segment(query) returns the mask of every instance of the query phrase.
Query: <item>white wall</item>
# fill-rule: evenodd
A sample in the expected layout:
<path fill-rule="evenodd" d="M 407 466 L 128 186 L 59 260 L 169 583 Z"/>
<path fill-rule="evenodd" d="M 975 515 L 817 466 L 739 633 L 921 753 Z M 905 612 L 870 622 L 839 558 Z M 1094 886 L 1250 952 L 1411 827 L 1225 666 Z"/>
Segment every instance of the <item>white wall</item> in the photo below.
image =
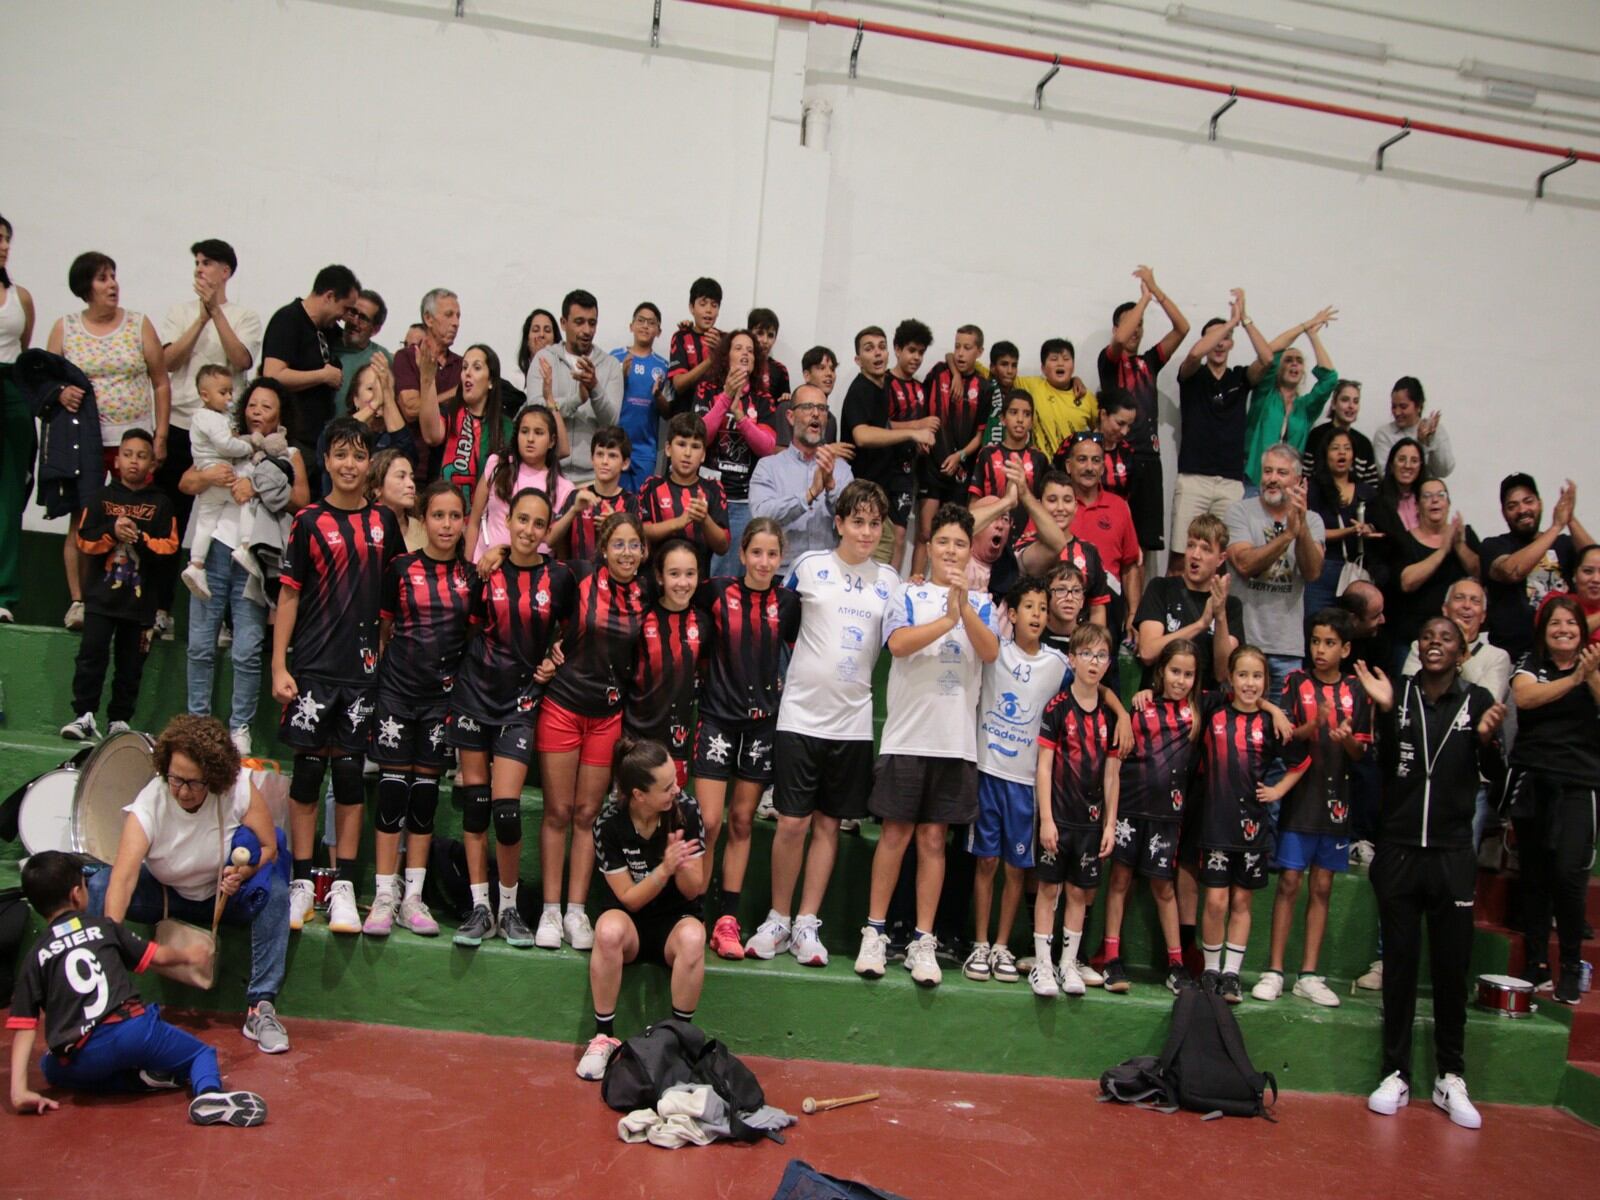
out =
<path fill-rule="evenodd" d="M 486 339 L 510 360 L 525 312 L 581 285 L 601 298 L 601 341 L 620 345 L 633 302 L 651 297 L 673 321 L 696 274 L 721 278 L 731 313 L 771 302 L 786 322 L 779 352 L 792 365 L 814 339 L 846 354 L 856 328 L 918 314 L 943 338 L 966 319 L 1022 345 L 1026 365 L 1042 337 L 1061 332 L 1077 342 L 1086 375 L 1135 264 L 1148 261 L 1196 324 L 1223 309 L 1228 286 L 1244 285 L 1262 326 L 1277 329 L 1334 302 L 1344 314 L 1326 340 L 1342 372 L 1367 382 L 1367 425 L 1378 421 L 1396 375 L 1422 376 L 1464 459 L 1453 491 L 1482 529 L 1498 530 L 1493 482 L 1513 465 L 1578 479 L 1590 521 L 1600 521 L 1588 344 L 1600 312 L 1600 169 L 1584 163 L 1551 180 L 1551 200 L 1532 202 L 1532 179 L 1546 159 L 1416 135 L 1392 151 L 1389 172 L 1370 170 L 1380 128 L 1243 103 L 1225 118 L 1219 144 L 1204 140 L 1213 97 L 1063 71 L 1033 113 L 1034 65 L 868 37 L 859 81 L 845 78 L 850 35 L 665 1 L 661 50 L 648 49 L 650 0 L 484 0 L 457 22 L 446 3 L 13 0 L 5 16 L 8 69 L 0 74 L 1 211 L 16 225 L 11 271 L 38 298 L 42 329 L 71 306 L 65 267 L 79 250 L 101 248 L 118 258 L 125 302 L 155 315 L 189 294 L 187 244 L 200 236 L 225 236 L 242 257 L 233 295 L 267 313 L 303 290 L 323 262 L 344 261 L 389 300 L 392 345 L 425 289 L 443 283 L 463 295 L 462 344 Z M 1394 59 L 1380 66 L 1177 29 L 1139 5 L 995 4 L 1074 24 L 988 37 L 1106 58 L 1357 103 L 1339 88 L 1387 87 L 1395 100 L 1360 105 L 1395 110 L 1476 90 L 1448 65 L 1469 56 L 1591 77 L 1599 30 L 1585 3 L 1414 4 L 1396 21 L 1291 0 L 1206 0 L 1206 5 L 1388 40 Z M 1504 117 L 1464 103 L 1460 122 L 1516 136 L 1594 146 L 1566 129 L 1600 129 L 1592 102 L 1541 94 L 1538 112 Z M 831 4 L 830 10 L 955 33 L 983 31 L 888 4 Z M 832 107 L 827 147 L 799 145 L 801 99 Z M 1458 21 L 1496 36 L 1440 30 L 1433 20 Z M 1536 134 L 1514 120 L 1563 125 L 1562 133 Z"/>

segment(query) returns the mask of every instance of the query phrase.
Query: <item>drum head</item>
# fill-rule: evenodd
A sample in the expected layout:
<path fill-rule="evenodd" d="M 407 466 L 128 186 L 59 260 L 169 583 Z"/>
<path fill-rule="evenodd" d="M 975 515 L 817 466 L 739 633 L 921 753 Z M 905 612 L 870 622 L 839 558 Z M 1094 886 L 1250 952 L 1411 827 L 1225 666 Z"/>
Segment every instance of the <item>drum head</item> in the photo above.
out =
<path fill-rule="evenodd" d="M 152 739 L 142 732 L 128 731 L 104 739 L 79 770 L 72 820 L 74 848 L 102 862 L 114 862 L 124 822 L 123 808 L 132 802 L 154 775 Z"/>
<path fill-rule="evenodd" d="M 1508 975 L 1494 974 L 1479 975 L 1479 983 L 1488 985 L 1512 992 L 1533 991 L 1533 984 L 1529 981 Z"/>
<path fill-rule="evenodd" d="M 70 853 L 74 848 L 72 822 L 78 771 L 66 768 L 60 768 L 43 774 L 30 785 L 21 803 L 19 814 L 19 836 L 25 850 L 31 855 L 52 849 Z"/>

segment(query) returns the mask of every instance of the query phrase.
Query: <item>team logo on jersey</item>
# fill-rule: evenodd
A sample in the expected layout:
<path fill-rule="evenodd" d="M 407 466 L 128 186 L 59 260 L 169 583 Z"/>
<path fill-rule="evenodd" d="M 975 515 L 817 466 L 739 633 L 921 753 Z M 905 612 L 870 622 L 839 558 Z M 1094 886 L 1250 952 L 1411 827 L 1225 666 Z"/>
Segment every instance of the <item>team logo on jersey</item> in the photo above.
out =
<path fill-rule="evenodd" d="M 325 533 L 325 541 L 328 546 L 333 547 L 343 546 L 343 541 L 342 536 L 337 529 L 328 529 Z"/>
<path fill-rule="evenodd" d="M 548 591 L 544 589 L 540 589 L 535 595 L 535 601 L 541 612 L 547 611 L 550 603 L 550 595 Z"/>
<path fill-rule="evenodd" d="M 830 573 L 828 569 L 824 567 L 817 570 L 815 578 L 819 581 L 824 582 L 830 578 Z"/>
<path fill-rule="evenodd" d="M 1178 712 L 1178 716 L 1180 720 L 1186 723 L 1192 723 L 1193 717 L 1193 710 L 1191 705 L 1185 703 L 1180 706 Z"/>
<path fill-rule="evenodd" d="M 1100 820 L 1101 806 L 1097 804 L 1087 805 L 1087 811 L 1089 822 L 1097 822 Z"/>
<path fill-rule="evenodd" d="M 517 749 L 522 750 L 528 750 L 528 742 L 526 737 L 518 737 L 517 742 Z"/>
<path fill-rule="evenodd" d="M 1184 795 L 1181 789 L 1173 788 L 1170 795 L 1171 807 L 1174 812 L 1181 812 L 1184 804 Z"/>
<path fill-rule="evenodd" d="M 376 670 L 378 661 L 376 652 L 368 647 L 363 647 L 360 652 L 363 671 L 367 674 L 373 674 Z"/>
<path fill-rule="evenodd" d="M 1014 693 L 1006 692 L 999 696 L 995 707 L 991 710 L 994 716 L 1010 724 L 1025 725 L 1032 721 L 1035 709 Z"/>
<path fill-rule="evenodd" d="M 453 676 L 447 675 L 442 678 L 440 683 L 441 691 L 445 693 L 450 693 L 453 689 Z"/>
<path fill-rule="evenodd" d="M 427 577 L 426 573 L 419 565 L 412 568 L 408 573 L 408 580 L 412 585 L 423 586 L 427 583 Z"/>
<path fill-rule="evenodd" d="M 397 749 L 400 744 L 400 738 L 403 731 L 403 725 L 391 716 L 380 721 L 376 731 L 376 739 L 379 745 L 391 749 Z"/>
<path fill-rule="evenodd" d="M 457 595 L 467 595 L 469 591 L 469 583 L 464 569 L 458 568 L 452 573 L 451 583 L 452 589 Z"/>
<path fill-rule="evenodd" d="M 518 711 L 526 713 L 533 710 L 535 702 L 534 698 L 530 696 L 525 695 L 520 697 L 517 702 Z"/>
<path fill-rule="evenodd" d="M 776 615 L 778 608 L 778 602 L 776 592 L 772 591 L 768 595 L 766 599 L 766 613 L 769 618 Z"/>
<path fill-rule="evenodd" d="M 683 724 L 673 724 L 668 728 L 672 743 L 675 748 L 681 748 L 687 744 L 688 738 L 688 730 Z"/>
<path fill-rule="evenodd" d="M 295 701 L 295 707 L 290 720 L 291 727 L 308 732 L 315 732 L 319 724 L 321 712 L 327 705 L 317 701 L 310 691 L 301 694 Z"/>
<path fill-rule="evenodd" d="M 373 519 L 370 523 L 370 537 L 375 547 L 382 547 L 384 540 L 384 532 L 382 523 L 380 518 L 374 513 Z"/>
<path fill-rule="evenodd" d="M 686 623 L 686 639 L 692 644 L 698 643 L 701 636 L 698 624 L 698 620 L 691 614 L 690 618 Z"/>
<path fill-rule="evenodd" d="M 769 714 L 763 709 L 756 707 L 751 707 L 747 709 L 747 718 L 752 721 L 764 720 Z"/>
<path fill-rule="evenodd" d="M 1219 712 L 1213 715 L 1212 724 L 1212 730 L 1215 735 L 1224 735 L 1226 728 L 1226 719 L 1223 713 Z"/>
<path fill-rule="evenodd" d="M 1253 842 L 1256 838 L 1260 829 L 1259 823 L 1255 820 L 1247 817 L 1241 818 L 1241 832 L 1244 839 L 1248 842 Z"/>
<path fill-rule="evenodd" d="M 1251 729 L 1249 735 L 1250 741 L 1253 747 L 1260 748 L 1264 743 L 1264 730 L 1258 726 Z"/>
<path fill-rule="evenodd" d="M 606 689 L 606 701 L 608 706 L 614 707 L 620 703 L 620 690 L 613 686 Z"/>
<path fill-rule="evenodd" d="M 843 626 L 841 640 L 841 648 L 847 650 L 859 650 L 865 645 L 865 633 L 859 626 Z"/>
<path fill-rule="evenodd" d="M 741 604 L 738 595 L 730 592 L 726 597 L 725 603 L 729 612 L 739 612 L 741 609 Z"/>
<path fill-rule="evenodd" d="M 1125 847 L 1132 844 L 1135 831 L 1131 821 L 1120 817 L 1116 824 L 1115 835 L 1116 844 L 1120 847 Z"/>
<path fill-rule="evenodd" d="M 1182 627 L 1179 616 L 1175 614 L 1169 613 L 1166 620 L 1166 629 L 1168 633 L 1174 632 Z"/>
<path fill-rule="evenodd" d="M 887 600 L 890 594 L 888 586 L 880 579 L 875 585 L 873 590 L 876 596 L 881 600 Z"/>
<path fill-rule="evenodd" d="M 1340 800 L 1334 799 L 1329 801 L 1328 807 L 1330 818 L 1336 823 L 1343 824 L 1348 814 L 1348 806 Z"/>
<path fill-rule="evenodd" d="M 495 584 L 491 590 L 491 597 L 494 602 L 506 602 L 508 599 L 508 594 L 506 589 L 503 584 Z"/>
<path fill-rule="evenodd" d="M 719 732 L 713 734 L 706 744 L 705 757 L 708 762 L 724 765 L 728 762 L 728 754 L 732 747 L 731 743 Z"/>

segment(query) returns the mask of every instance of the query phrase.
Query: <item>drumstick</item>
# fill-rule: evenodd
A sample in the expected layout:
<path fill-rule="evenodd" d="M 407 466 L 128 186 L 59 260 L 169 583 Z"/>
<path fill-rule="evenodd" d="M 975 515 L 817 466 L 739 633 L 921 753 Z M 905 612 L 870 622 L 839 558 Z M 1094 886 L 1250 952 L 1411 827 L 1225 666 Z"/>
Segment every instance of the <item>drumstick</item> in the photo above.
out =
<path fill-rule="evenodd" d="M 802 1109 L 804 1113 L 811 1114 L 841 1107 L 875 1100 L 879 1098 L 879 1091 L 869 1091 L 861 1094 L 839 1098 L 833 1098 L 818 1100 L 811 1097 L 806 1097 L 803 1102 Z"/>

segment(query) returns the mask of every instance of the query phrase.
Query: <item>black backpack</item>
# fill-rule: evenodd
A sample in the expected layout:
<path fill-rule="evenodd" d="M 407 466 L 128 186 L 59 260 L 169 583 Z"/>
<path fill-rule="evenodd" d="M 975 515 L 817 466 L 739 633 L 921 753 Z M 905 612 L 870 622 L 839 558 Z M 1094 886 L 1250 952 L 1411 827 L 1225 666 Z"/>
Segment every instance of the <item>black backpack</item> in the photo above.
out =
<path fill-rule="evenodd" d="M 727 1104 L 733 1135 L 740 1140 L 753 1141 L 764 1135 L 763 1131 L 748 1129 L 736 1114 L 752 1112 L 765 1104 L 764 1092 L 752 1071 L 722 1044 L 691 1023 L 668 1017 L 624 1042 L 611 1056 L 602 1079 L 601 1093 L 606 1105 L 621 1113 L 655 1106 L 662 1094 L 672 1087 L 684 1084 L 709 1085 Z"/>
<path fill-rule="evenodd" d="M 1273 1117 L 1264 1095 L 1270 1087 L 1275 1105 L 1278 1093 L 1274 1076 L 1256 1070 L 1250 1062 L 1240 1030 L 1228 1003 L 1220 996 L 1196 987 L 1180 990 L 1173 1007 L 1171 1028 L 1161 1058 L 1142 1057 L 1128 1060 L 1101 1076 L 1102 1099 L 1125 1101 L 1171 1113 L 1179 1107 L 1213 1116 L 1226 1115 Z"/>

